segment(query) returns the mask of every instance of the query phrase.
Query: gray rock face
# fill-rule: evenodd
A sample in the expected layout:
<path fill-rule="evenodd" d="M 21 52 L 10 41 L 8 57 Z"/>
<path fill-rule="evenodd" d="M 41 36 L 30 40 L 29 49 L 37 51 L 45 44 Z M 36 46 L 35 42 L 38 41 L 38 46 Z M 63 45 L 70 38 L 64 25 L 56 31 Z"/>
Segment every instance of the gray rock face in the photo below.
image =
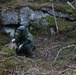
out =
<path fill-rule="evenodd" d="M 40 19 L 43 17 L 45 17 L 49 14 L 46 14 L 41 11 L 34 11 L 30 8 L 28 7 L 24 7 L 20 9 L 19 12 L 17 12 L 13 10 L 9 11 L 10 10 L 2 9 L 0 12 L 0 18 L 1 20 L 0 21 L 2 25 L 16 25 L 17 23 L 17 26 L 20 22 L 21 25 L 28 25 L 31 20 L 35 21 L 35 23 L 39 23 L 43 25 L 48 25 L 48 22 L 44 19 Z M 9 34 L 10 37 L 14 37 L 14 29 L 8 28 L 9 27 L 4 27 L 4 32 L 8 34 Z"/>
<path fill-rule="evenodd" d="M 23 7 L 25 8 L 20 9 L 20 17 L 21 21 L 20 24 L 27 25 L 29 24 L 27 23 L 31 20 L 34 20 L 39 22 L 39 18 L 40 20 L 41 18 L 46 16 L 46 14 L 45 14 L 41 11 L 34 11 L 28 7 Z"/>
<path fill-rule="evenodd" d="M 56 11 L 55 12 L 56 17 L 63 18 L 69 18 L 69 15 L 68 14 L 64 14 L 60 12 Z M 53 10 L 49 8 L 42 8 L 41 10 L 44 12 L 48 13 L 49 15 L 53 15 Z"/>
<path fill-rule="evenodd" d="M 2 22 L 0 22 L 4 25 L 12 24 L 16 24 L 20 23 L 22 25 L 28 25 L 29 21 L 32 20 L 36 20 L 37 21 L 38 19 L 38 23 L 40 18 L 41 20 L 41 17 L 44 17 L 48 14 L 45 14 L 41 11 L 34 11 L 28 7 L 24 7 L 20 9 L 20 12 L 12 11 L 11 11 L 4 9 L 2 10 L 0 16 L 1 14 L 1 18 Z M 44 22 L 43 20 L 42 23 Z M 46 22 L 46 21 L 45 20 L 45 22 Z"/>
<path fill-rule="evenodd" d="M 2 23 L 3 25 L 12 24 L 18 24 L 18 14 L 17 16 L 18 13 L 14 11 L 8 11 L 5 9 L 3 9 L 1 13 L 1 17 Z"/>
<path fill-rule="evenodd" d="M 10 37 L 14 37 L 15 30 L 13 29 L 15 28 L 11 28 L 5 27 L 3 29 L 5 33 L 9 35 Z"/>
<path fill-rule="evenodd" d="M 30 14 L 31 16 L 31 11 L 32 11 L 29 7 L 25 7 L 23 8 L 22 9 L 21 7 L 19 16 L 20 20 L 20 24 L 26 25 L 27 23 L 28 25 Z"/>
<path fill-rule="evenodd" d="M 53 17 L 53 13 L 52 9 L 48 8 L 42 8 L 40 12 L 40 10 L 38 11 L 35 10 L 35 11 L 28 7 L 24 7 L 20 9 L 19 12 L 13 11 L 15 10 L 11 11 L 5 9 L 1 10 L 0 11 L 0 18 L 1 24 L 5 25 L 12 24 L 16 24 L 20 23 L 22 25 L 28 25 L 29 21 L 34 20 L 38 23 L 45 25 L 48 25 L 48 22 L 45 20 L 41 19 L 42 17 L 46 17 L 48 15 L 52 15 Z M 55 12 L 56 17 L 63 18 L 68 18 L 69 20 L 69 15 L 68 14 L 64 14 L 60 12 L 56 11 Z M 44 12 L 46 13 L 43 13 Z"/>
<path fill-rule="evenodd" d="M 52 28 L 50 28 L 50 32 L 51 36 L 55 36 L 56 34 L 55 30 Z"/>

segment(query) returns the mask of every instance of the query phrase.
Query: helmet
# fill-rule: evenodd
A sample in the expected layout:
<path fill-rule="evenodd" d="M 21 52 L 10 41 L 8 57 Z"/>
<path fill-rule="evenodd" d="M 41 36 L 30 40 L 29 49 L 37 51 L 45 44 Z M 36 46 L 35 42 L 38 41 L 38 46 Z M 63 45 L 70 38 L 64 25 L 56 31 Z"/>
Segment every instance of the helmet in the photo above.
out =
<path fill-rule="evenodd" d="M 21 26 L 16 29 L 22 31 L 25 29 L 25 26 Z"/>
<path fill-rule="evenodd" d="M 23 26 L 21 26 L 17 28 L 17 35 L 21 35 L 25 29 L 27 27 Z"/>

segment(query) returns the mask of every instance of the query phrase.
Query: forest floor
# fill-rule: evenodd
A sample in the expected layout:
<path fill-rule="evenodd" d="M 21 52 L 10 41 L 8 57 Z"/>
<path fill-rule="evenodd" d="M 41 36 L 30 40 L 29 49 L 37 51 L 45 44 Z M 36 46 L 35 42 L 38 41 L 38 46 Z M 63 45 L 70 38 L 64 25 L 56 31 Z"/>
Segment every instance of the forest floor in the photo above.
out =
<path fill-rule="evenodd" d="M 11 56 L 10 57 L 7 53 L 0 51 L 0 75 L 76 75 L 76 50 L 75 52 L 76 48 L 76 38 L 72 37 L 74 38 L 69 38 L 63 35 L 58 34 L 60 35 L 52 37 L 44 36 L 35 36 L 35 41 L 36 49 L 35 53 L 36 57 L 34 58 L 27 58 L 23 56 L 22 57 L 20 56 L 15 55 Z M 2 50 L 2 47 L 10 42 L 10 38 L 4 36 L 0 36 L 0 47 Z M 61 50 L 60 53 L 59 50 L 60 50 Z M 58 51 L 59 53 L 58 55 Z"/>
<path fill-rule="evenodd" d="M 0 34 L 0 75 L 76 75 L 76 29 L 75 31 L 71 32 L 73 31 L 66 33 L 65 31 L 63 35 L 60 34 L 56 36 L 52 37 L 45 36 L 41 35 L 35 36 L 35 42 L 36 48 L 35 53 L 36 57 L 34 58 L 27 58 L 23 56 L 22 57 L 20 56 L 14 55 L 10 56 L 7 52 L 2 52 L 2 49 L 5 45 L 10 43 L 11 39 L 7 36 L 3 34 Z M 38 9 L 42 7 L 46 7 L 45 6 L 49 7 L 52 5 L 47 3 L 40 5 L 38 3 L 38 5 L 34 3 L 32 4 L 25 4 L 25 2 L 21 2 L 25 0 L 12 0 L 14 1 L 5 4 L 1 4 L 0 7 L 7 8 L 7 7 L 10 8 L 15 8 L 19 9 L 17 7 L 21 8 L 23 6 L 27 6 L 27 5 L 31 7 L 33 7 L 33 9 Z M 60 9 L 61 11 L 61 8 Z M 8 51 L 9 53 L 9 50 Z"/>

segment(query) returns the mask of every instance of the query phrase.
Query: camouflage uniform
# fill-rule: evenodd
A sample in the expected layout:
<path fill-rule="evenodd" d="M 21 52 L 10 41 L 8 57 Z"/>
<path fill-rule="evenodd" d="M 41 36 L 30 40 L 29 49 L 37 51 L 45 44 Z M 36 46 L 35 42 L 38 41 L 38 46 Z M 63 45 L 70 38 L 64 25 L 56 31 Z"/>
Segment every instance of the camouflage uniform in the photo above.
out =
<path fill-rule="evenodd" d="M 18 48 L 16 50 L 17 55 L 23 55 L 24 54 L 26 57 L 34 57 L 34 54 L 33 54 L 35 49 L 35 44 L 34 44 L 33 35 L 31 33 L 29 33 L 28 29 L 23 26 L 21 26 L 17 30 L 15 35 L 16 37 L 15 37 L 15 41 L 18 46 Z M 22 44 L 21 48 L 19 49 L 19 46 Z M 21 31 L 19 35 L 19 30 Z M 22 28 L 22 29 L 21 28 Z M 20 29 L 21 29 L 21 30 Z"/>

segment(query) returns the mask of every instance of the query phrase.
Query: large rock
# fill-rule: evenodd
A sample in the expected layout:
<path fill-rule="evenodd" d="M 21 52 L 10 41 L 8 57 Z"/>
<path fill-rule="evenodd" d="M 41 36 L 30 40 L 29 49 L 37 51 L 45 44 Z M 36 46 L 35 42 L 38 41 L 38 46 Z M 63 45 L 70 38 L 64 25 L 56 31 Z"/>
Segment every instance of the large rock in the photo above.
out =
<path fill-rule="evenodd" d="M 67 14 L 62 13 L 57 11 L 55 11 L 55 16 L 61 18 L 69 18 L 69 15 Z M 41 8 L 42 11 L 48 13 L 48 14 L 53 16 L 54 15 L 53 10 L 54 9 L 48 8 Z"/>
<path fill-rule="evenodd" d="M 3 31 L 11 37 L 14 37 L 15 31 L 15 29 L 14 28 L 4 27 L 3 26 Z"/>
<path fill-rule="evenodd" d="M 28 24 L 28 23 L 30 19 L 29 18 L 31 14 L 31 12 L 34 12 L 28 7 L 23 7 L 25 8 L 21 8 L 20 11 L 19 17 L 21 21 L 20 20 L 20 24 L 24 24 L 24 25 Z"/>
<path fill-rule="evenodd" d="M 5 9 L 4 8 L 1 12 L 1 17 L 2 23 L 3 25 L 12 24 L 18 24 L 18 13 L 14 11 L 9 11 Z"/>
<path fill-rule="evenodd" d="M 28 25 L 29 21 L 32 20 L 36 20 L 37 22 L 37 19 L 39 23 L 39 19 L 42 19 L 40 18 L 44 17 L 48 15 L 46 14 L 41 11 L 36 11 L 35 9 L 35 11 L 28 7 L 24 7 L 22 8 L 21 8 L 19 12 L 13 11 L 15 10 L 11 11 L 4 9 L 1 11 L 1 18 L 0 16 L 1 20 L 1 24 L 4 25 L 14 24 L 15 25 L 20 23 L 22 25 Z M 45 22 L 43 21 L 41 22 L 40 23 L 41 23 Z"/>
<path fill-rule="evenodd" d="M 20 19 L 21 19 L 21 21 L 20 24 L 23 24 L 23 25 L 28 25 L 28 24 L 30 20 L 35 20 L 36 22 L 38 21 L 38 23 L 41 23 L 42 20 L 41 19 L 43 17 L 47 16 L 47 14 L 44 14 L 42 11 L 37 11 L 36 10 L 34 11 L 28 7 L 25 7 L 20 9 Z M 40 20 L 39 19 L 40 19 Z M 40 21 L 41 20 L 41 21 Z M 43 23 L 43 22 L 42 22 Z"/>
<path fill-rule="evenodd" d="M 34 20 L 36 23 L 39 23 L 43 25 L 48 25 L 48 22 L 47 21 L 42 19 L 42 17 L 46 17 L 48 15 L 52 15 L 53 17 L 53 10 L 49 8 L 41 8 L 43 9 L 36 11 L 38 10 L 32 10 L 32 9 L 28 7 L 24 7 L 20 9 L 19 10 L 18 12 L 14 10 L 10 10 L 12 11 L 4 9 L 0 10 L 0 20 L 2 25 L 11 25 L 9 24 L 18 25 L 19 24 L 24 25 L 28 25 L 30 21 Z M 70 18 L 70 16 L 69 15 L 65 13 L 66 14 L 56 11 L 55 12 L 56 17 L 61 18 L 63 18 L 69 20 L 76 20 L 75 18 Z"/>

